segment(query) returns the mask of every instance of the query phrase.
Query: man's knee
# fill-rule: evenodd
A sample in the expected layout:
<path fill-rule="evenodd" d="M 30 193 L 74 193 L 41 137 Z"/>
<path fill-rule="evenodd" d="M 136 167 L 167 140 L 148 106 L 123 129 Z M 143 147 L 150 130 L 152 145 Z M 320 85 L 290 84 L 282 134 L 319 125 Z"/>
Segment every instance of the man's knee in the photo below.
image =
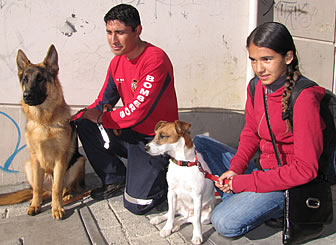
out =
<path fill-rule="evenodd" d="M 96 128 L 96 124 L 87 119 L 78 119 L 75 124 L 77 128 L 77 132 L 79 136 L 84 135 Z"/>

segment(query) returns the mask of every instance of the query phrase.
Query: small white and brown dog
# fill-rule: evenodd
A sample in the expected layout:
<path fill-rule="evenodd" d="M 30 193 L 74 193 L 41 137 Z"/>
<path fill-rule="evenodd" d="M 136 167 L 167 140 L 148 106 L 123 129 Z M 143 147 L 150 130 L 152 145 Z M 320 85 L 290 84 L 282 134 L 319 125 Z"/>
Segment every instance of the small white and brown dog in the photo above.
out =
<path fill-rule="evenodd" d="M 193 229 L 192 244 L 201 244 L 203 241 L 201 224 L 210 224 L 210 216 L 215 204 L 214 183 L 205 176 L 204 172 L 210 172 L 210 170 L 200 154 L 196 152 L 194 145 L 189 132 L 190 124 L 182 121 L 168 122 L 160 121 L 155 128 L 155 136 L 152 141 L 147 144 L 145 148 L 150 155 L 161 155 L 166 154 L 170 156 L 170 161 L 167 174 L 168 190 L 168 212 L 161 216 L 156 216 L 150 220 L 150 224 L 158 224 L 166 220 L 168 220 L 159 234 L 163 237 L 169 236 L 173 232 L 178 231 L 183 223 L 193 223 Z M 182 216 L 174 224 L 174 219 L 177 214 Z"/>

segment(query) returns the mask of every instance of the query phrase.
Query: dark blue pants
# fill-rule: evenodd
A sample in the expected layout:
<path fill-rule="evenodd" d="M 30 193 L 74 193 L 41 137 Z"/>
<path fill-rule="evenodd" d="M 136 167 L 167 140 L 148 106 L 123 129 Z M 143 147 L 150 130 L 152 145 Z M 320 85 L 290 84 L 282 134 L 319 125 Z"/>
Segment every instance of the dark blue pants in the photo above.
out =
<path fill-rule="evenodd" d="M 77 131 L 87 157 L 93 168 L 104 184 L 105 185 L 126 180 L 126 188 L 124 194 L 124 206 L 133 213 L 138 214 L 143 214 L 166 199 L 167 190 L 168 186 L 166 180 L 166 175 L 168 164 L 168 158 L 161 156 L 151 156 L 144 150 L 144 146 L 154 137 L 152 136 L 144 135 L 136 132 L 130 129 L 124 129 L 119 137 L 115 135 L 112 130 L 106 129 L 110 141 L 108 149 L 104 148 L 104 140 L 101 133 L 96 124 L 86 119 L 80 119 L 76 121 L 77 127 Z M 128 158 L 127 169 L 119 157 Z"/>

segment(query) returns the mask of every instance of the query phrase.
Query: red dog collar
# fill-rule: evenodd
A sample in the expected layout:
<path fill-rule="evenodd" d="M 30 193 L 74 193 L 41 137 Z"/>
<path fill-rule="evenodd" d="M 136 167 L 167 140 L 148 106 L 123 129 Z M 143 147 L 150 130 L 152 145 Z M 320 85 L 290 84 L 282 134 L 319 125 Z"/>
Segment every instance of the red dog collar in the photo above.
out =
<path fill-rule="evenodd" d="M 178 160 L 172 158 L 171 160 L 176 164 L 179 166 L 185 167 L 189 167 L 197 165 L 198 162 L 197 157 L 195 162 L 186 161 L 182 161 Z"/>

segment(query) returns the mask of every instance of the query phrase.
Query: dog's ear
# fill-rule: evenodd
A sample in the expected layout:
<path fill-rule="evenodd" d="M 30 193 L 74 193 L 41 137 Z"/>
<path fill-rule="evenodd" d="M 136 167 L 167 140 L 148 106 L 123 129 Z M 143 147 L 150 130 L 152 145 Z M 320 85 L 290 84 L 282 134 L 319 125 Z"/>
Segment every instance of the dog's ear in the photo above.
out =
<path fill-rule="evenodd" d="M 55 46 L 52 44 L 49 49 L 46 57 L 45 58 L 43 62 L 48 68 L 52 73 L 56 75 L 57 74 L 59 69 L 58 62 L 58 55 Z"/>
<path fill-rule="evenodd" d="M 175 122 L 175 127 L 176 131 L 178 134 L 179 135 L 183 135 L 188 132 L 189 132 L 189 128 L 191 127 L 191 124 L 181 121 L 177 120 Z"/>
<path fill-rule="evenodd" d="M 154 131 L 155 131 L 161 127 L 162 125 L 163 124 L 168 122 L 165 121 L 159 121 L 156 125 Z"/>
<path fill-rule="evenodd" d="M 22 79 L 23 71 L 28 64 L 30 64 L 30 62 L 27 57 L 21 49 L 19 49 L 17 55 L 16 60 L 18 71 L 18 75 L 20 80 Z"/>

